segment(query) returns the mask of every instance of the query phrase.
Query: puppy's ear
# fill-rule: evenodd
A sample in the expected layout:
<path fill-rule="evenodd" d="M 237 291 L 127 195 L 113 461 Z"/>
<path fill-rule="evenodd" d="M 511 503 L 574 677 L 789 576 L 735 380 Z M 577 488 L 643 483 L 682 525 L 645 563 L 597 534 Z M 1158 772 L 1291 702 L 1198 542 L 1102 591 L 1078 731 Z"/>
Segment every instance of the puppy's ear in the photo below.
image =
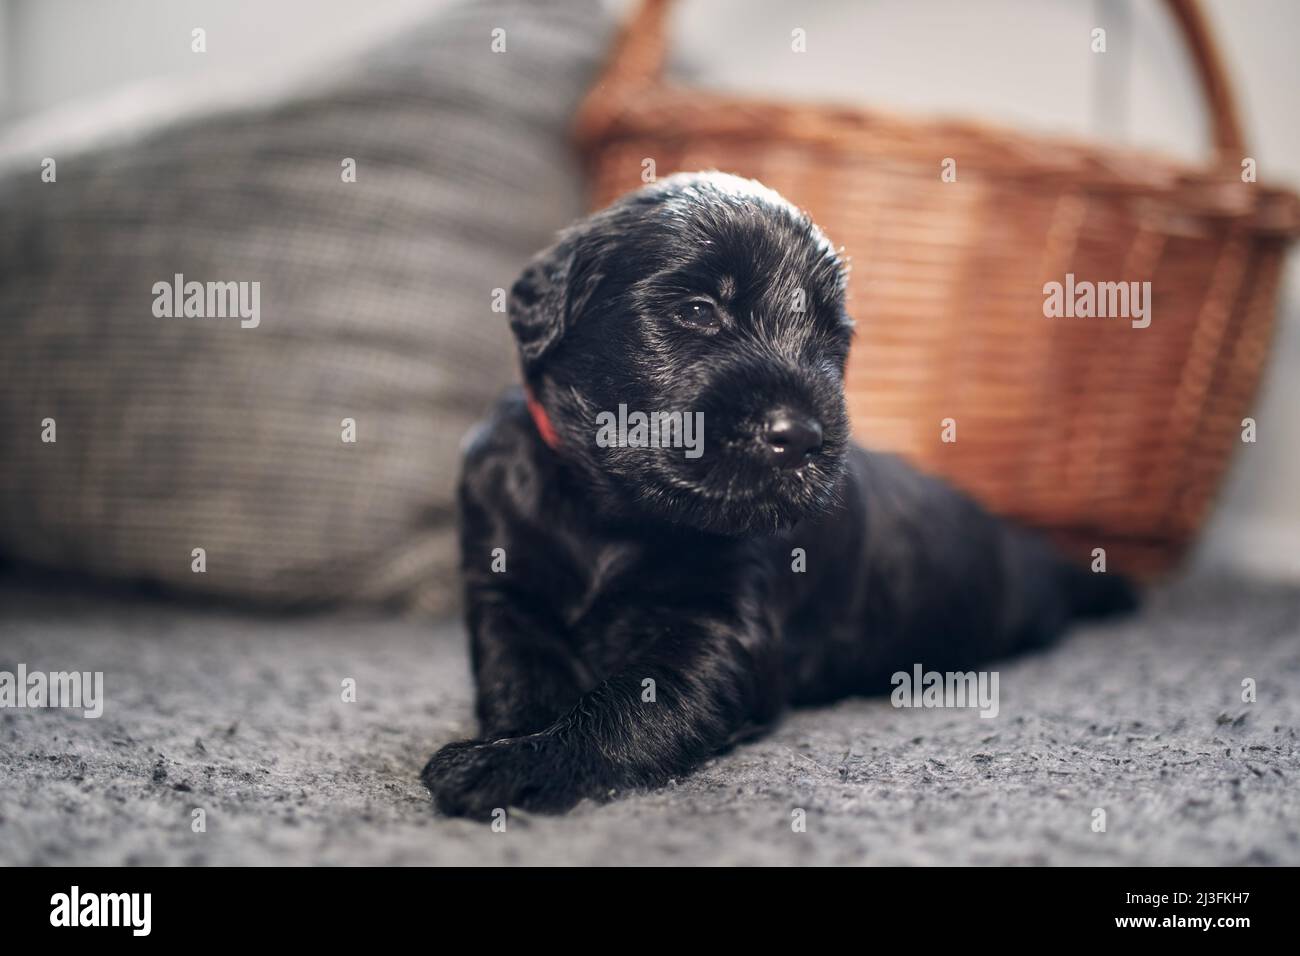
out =
<path fill-rule="evenodd" d="M 512 287 L 508 300 L 508 315 L 525 367 L 532 366 L 555 347 L 578 318 L 601 279 L 592 257 L 584 255 L 579 237 L 571 236 L 533 258 Z"/>

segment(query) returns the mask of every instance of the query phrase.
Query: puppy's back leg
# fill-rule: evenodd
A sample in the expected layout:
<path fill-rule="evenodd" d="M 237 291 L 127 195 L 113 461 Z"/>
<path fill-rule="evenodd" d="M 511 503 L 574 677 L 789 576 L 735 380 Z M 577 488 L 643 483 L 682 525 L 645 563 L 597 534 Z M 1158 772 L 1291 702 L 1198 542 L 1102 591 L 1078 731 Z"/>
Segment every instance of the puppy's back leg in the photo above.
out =
<path fill-rule="evenodd" d="M 1137 591 L 1129 580 L 1118 573 L 1093 571 L 1070 562 L 1043 539 L 1015 527 L 1003 526 L 1005 536 L 1006 572 L 1013 616 L 1009 624 L 1012 634 L 1012 650 L 1029 649 L 1048 645 L 1061 636 L 1073 621 L 1084 619 L 1106 617 L 1131 611 L 1139 605 Z"/>

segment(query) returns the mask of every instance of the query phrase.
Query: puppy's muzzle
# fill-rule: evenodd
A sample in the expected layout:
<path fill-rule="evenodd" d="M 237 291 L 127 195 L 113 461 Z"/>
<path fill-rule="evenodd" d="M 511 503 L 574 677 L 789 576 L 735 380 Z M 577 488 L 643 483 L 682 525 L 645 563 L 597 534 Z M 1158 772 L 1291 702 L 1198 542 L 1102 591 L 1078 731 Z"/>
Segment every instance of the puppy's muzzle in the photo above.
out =
<path fill-rule="evenodd" d="M 810 461 L 821 451 L 823 444 L 823 427 L 817 419 L 786 407 L 778 407 L 767 414 L 762 433 L 762 440 L 765 453 L 771 463 L 780 469 L 797 469 Z"/>

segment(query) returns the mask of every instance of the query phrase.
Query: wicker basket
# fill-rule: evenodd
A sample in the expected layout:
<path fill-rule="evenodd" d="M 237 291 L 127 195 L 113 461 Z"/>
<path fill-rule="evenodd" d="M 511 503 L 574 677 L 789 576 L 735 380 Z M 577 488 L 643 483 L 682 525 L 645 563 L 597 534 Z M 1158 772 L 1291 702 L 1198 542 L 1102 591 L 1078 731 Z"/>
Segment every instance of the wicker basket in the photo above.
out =
<path fill-rule="evenodd" d="M 1243 142 L 1226 79 L 1198 9 L 1190 0 L 1167 0 L 1194 58 L 1213 121 L 1215 161 L 1200 169 L 1158 157 L 955 122 L 915 121 L 849 108 L 761 101 L 672 86 L 663 77 L 669 3 L 649 0 L 635 12 L 578 117 L 577 138 L 590 164 L 596 206 L 642 184 L 642 158 L 653 157 L 659 176 L 678 170 L 719 169 L 759 179 L 807 210 L 852 259 L 850 310 L 858 324 L 846 385 L 856 435 L 870 447 L 894 450 L 970 491 L 995 511 L 1043 528 L 1080 556 L 1105 546 L 1110 566 L 1147 576 L 1173 564 L 1200 525 L 1235 446 L 1267 354 L 1283 252 L 1300 227 L 1300 208 L 1293 194 L 1242 181 Z M 1151 325 L 1137 329 L 1127 319 L 1045 318 L 1044 283 L 1064 280 L 1068 272 L 1079 282 L 1151 281 Z M 957 182 L 941 181 L 941 162 L 956 159 Z M 956 441 L 944 441 L 944 419 L 956 421 Z"/>

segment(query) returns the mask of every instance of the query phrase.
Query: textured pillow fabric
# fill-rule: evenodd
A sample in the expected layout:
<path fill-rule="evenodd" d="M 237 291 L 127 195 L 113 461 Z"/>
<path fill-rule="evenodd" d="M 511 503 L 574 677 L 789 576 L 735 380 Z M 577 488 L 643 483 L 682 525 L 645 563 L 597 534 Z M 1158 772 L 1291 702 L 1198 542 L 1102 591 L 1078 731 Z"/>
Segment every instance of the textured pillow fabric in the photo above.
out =
<path fill-rule="evenodd" d="M 516 372 L 505 316 L 493 310 L 495 289 L 508 288 L 523 261 L 583 208 L 579 175 L 568 141 L 570 118 L 605 53 L 611 27 L 597 0 L 564 3 L 488 0 L 448 10 L 303 95 L 273 106 L 188 121 L 114 147 L 64 156 L 32 142 L 30 163 L 0 179 L 0 557 L 211 594 L 290 604 L 354 600 L 442 610 L 455 594 L 453 493 L 461 435 Z M 177 276 L 182 314 L 192 281 L 204 284 L 194 307 L 209 317 L 175 315 Z M 246 317 L 211 317 L 238 307 L 230 282 L 243 284 Z M 55 183 L 40 181 L 44 156 L 57 160 Z M 493 29 L 505 30 L 506 53 L 492 52 Z M 344 182 L 345 160 L 355 160 L 355 182 Z M 346 442 L 344 419 L 355 421 L 355 442 Z"/>

